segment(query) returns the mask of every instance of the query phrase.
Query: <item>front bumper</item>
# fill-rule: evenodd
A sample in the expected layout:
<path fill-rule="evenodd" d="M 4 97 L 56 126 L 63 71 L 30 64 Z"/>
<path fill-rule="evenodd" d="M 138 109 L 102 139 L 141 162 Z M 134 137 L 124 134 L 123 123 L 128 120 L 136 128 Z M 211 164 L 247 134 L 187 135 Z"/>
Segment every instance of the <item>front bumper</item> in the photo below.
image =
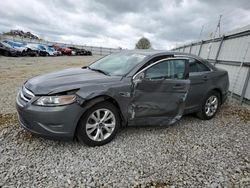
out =
<path fill-rule="evenodd" d="M 22 128 L 23 128 L 34 134 L 48 138 L 64 140 L 72 140 L 74 137 L 75 130 L 78 122 L 80 118 L 84 112 L 84 110 L 79 104 L 75 103 L 69 105 L 53 107 L 44 107 L 38 106 L 31 104 L 39 97 L 33 97 L 29 102 L 25 101 L 21 98 L 20 93 L 19 93 L 16 99 L 16 110 L 17 108 L 19 122 Z"/>

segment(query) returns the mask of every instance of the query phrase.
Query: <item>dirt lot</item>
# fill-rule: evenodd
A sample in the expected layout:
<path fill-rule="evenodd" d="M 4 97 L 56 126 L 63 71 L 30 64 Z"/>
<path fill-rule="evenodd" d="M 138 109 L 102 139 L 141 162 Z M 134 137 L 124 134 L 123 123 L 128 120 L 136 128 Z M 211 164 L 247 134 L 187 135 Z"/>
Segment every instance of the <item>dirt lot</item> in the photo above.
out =
<path fill-rule="evenodd" d="M 23 82 L 32 76 L 65 68 L 83 66 L 100 57 L 68 57 L 8 58 L 0 56 L 0 144 L 0 187 L 250 187 L 250 112 L 244 108 L 237 106 L 223 105 L 217 116 L 211 121 L 202 121 L 192 116 L 184 116 L 180 122 L 168 127 L 142 128 L 124 128 L 113 141 L 105 146 L 92 148 L 73 142 L 64 142 L 44 139 L 33 136 L 20 128 L 17 121 L 15 110 L 15 97 Z"/>

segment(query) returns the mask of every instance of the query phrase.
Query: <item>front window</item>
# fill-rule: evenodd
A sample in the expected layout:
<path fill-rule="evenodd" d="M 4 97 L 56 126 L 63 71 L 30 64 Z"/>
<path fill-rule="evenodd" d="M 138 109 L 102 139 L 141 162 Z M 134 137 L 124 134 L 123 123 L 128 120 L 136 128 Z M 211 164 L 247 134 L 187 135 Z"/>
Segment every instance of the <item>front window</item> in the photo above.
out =
<path fill-rule="evenodd" d="M 158 63 L 149 68 L 145 71 L 145 78 L 148 79 L 185 79 L 185 59 L 174 59 L 172 60 L 166 60 Z"/>
<path fill-rule="evenodd" d="M 141 54 L 135 54 L 137 53 L 131 54 L 122 53 L 118 53 L 116 54 L 112 54 L 101 59 L 90 65 L 90 69 L 97 69 L 107 73 L 110 75 L 121 76 L 125 75 L 131 71 L 135 66 L 141 63 L 146 56 Z"/>

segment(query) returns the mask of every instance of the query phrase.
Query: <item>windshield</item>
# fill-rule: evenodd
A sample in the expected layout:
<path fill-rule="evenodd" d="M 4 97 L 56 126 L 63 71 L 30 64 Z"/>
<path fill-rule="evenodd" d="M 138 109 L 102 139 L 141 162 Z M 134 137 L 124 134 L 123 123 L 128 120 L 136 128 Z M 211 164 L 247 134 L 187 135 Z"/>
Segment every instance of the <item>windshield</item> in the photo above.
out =
<path fill-rule="evenodd" d="M 50 52 L 54 52 L 55 51 L 54 48 L 50 47 L 48 47 L 48 49 Z"/>
<path fill-rule="evenodd" d="M 7 43 L 13 47 L 23 47 L 23 44 L 15 42 L 10 41 L 6 41 L 6 43 Z"/>
<path fill-rule="evenodd" d="M 42 50 L 46 51 L 46 48 L 44 46 L 40 45 L 38 45 L 38 48 Z"/>
<path fill-rule="evenodd" d="M 18 47 L 23 47 L 24 45 L 20 43 L 13 43 L 13 46 Z"/>
<path fill-rule="evenodd" d="M 115 54 L 112 54 L 105 57 L 97 61 L 89 66 L 90 69 L 95 69 L 100 70 L 109 74 L 109 75 L 122 76 L 128 73 L 133 68 L 137 65 L 142 62 L 142 60 L 146 57 L 145 55 L 137 54 L 128 54 L 119 53 Z"/>
<path fill-rule="evenodd" d="M 5 47 L 12 48 L 12 46 L 5 42 L 1 42 L 1 45 L 2 43 Z"/>

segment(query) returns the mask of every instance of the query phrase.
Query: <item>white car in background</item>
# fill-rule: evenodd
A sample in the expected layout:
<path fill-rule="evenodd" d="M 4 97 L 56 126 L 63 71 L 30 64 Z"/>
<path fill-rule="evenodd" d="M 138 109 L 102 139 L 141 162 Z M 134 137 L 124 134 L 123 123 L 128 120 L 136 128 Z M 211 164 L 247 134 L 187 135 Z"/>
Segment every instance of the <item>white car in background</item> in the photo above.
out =
<path fill-rule="evenodd" d="M 31 43 L 26 43 L 25 45 L 27 49 L 27 55 L 35 56 L 39 56 L 39 50 L 37 44 Z"/>

